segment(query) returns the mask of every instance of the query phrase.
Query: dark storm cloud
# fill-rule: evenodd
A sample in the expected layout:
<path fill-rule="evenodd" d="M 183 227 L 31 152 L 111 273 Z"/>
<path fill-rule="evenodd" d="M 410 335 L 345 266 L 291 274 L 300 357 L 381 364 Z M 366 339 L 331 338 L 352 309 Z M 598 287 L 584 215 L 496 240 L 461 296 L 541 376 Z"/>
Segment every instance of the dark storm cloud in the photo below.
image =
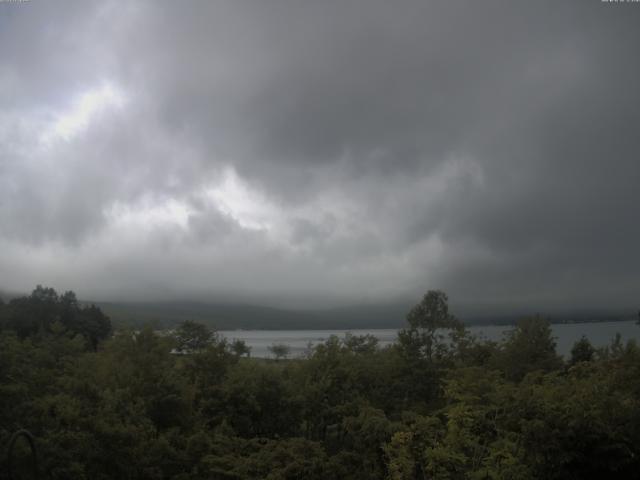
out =
<path fill-rule="evenodd" d="M 565 306 L 569 303 L 630 306 L 637 298 L 640 228 L 636 187 L 640 174 L 638 25 L 639 5 L 592 2 L 257 2 L 33 3 L 0 4 L 0 154 L 0 238 L 11 257 L 0 258 L 0 267 L 8 272 L 24 266 L 8 288 L 56 279 L 72 287 L 79 280 L 94 295 L 237 295 L 331 298 L 342 301 L 417 295 L 428 288 L 443 287 L 462 303 Z M 81 118 L 86 92 L 99 100 L 75 130 L 60 139 L 59 118 Z M 79 266 L 66 272 L 63 259 L 75 257 Z"/>

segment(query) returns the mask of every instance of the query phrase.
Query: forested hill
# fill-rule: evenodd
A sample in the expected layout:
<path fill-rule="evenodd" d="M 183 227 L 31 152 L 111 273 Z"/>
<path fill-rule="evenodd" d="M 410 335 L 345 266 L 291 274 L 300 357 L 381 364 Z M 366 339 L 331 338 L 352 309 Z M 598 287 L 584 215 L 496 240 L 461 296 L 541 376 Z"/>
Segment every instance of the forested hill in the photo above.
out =
<path fill-rule="evenodd" d="M 294 330 L 315 329 L 354 329 L 401 328 L 404 324 L 407 313 L 411 306 L 411 302 L 401 302 L 373 305 L 358 305 L 331 309 L 295 310 L 255 305 L 208 303 L 188 301 L 126 303 L 118 302 L 95 302 L 111 319 L 114 324 L 138 327 L 149 324 L 159 328 L 173 327 L 184 320 L 194 320 L 219 330 L 246 329 Z M 636 318 L 632 312 L 612 311 L 574 310 L 576 311 L 548 314 L 540 313 L 552 323 L 565 323 L 631 320 Z M 515 325 L 519 319 L 536 312 L 524 311 L 490 315 L 466 314 L 459 318 L 467 325 Z"/>
<path fill-rule="evenodd" d="M 171 327 L 185 320 L 195 320 L 220 330 L 231 329 L 343 329 L 398 328 L 402 327 L 410 305 L 394 304 L 367 306 L 358 306 L 321 310 L 291 310 L 262 306 L 234 304 L 216 304 L 184 301 L 180 302 L 116 303 L 96 303 L 111 319 L 115 325 L 141 326 L 147 324 L 159 327 Z"/>
<path fill-rule="evenodd" d="M 79 299 L 79 303 L 87 306 L 96 305 L 108 316 L 116 327 L 121 326 L 141 327 L 147 325 L 151 325 L 157 328 L 172 328 L 181 322 L 187 320 L 198 321 L 218 330 L 251 329 L 281 330 L 402 328 L 407 314 L 412 305 L 412 301 L 349 306 L 337 308 L 317 309 L 295 309 L 277 308 L 262 305 L 185 301 L 123 302 L 96 302 Z M 553 323 L 596 322 L 607 321 L 636 320 L 638 315 L 632 311 L 590 310 L 585 309 L 551 313 L 527 310 L 496 314 L 478 313 L 470 309 L 458 317 L 467 325 L 515 325 L 519 319 L 535 313 L 540 314 Z M 12 298 L 21 299 L 21 295 L 0 292 L 0 297 L 7 301 Z"/>

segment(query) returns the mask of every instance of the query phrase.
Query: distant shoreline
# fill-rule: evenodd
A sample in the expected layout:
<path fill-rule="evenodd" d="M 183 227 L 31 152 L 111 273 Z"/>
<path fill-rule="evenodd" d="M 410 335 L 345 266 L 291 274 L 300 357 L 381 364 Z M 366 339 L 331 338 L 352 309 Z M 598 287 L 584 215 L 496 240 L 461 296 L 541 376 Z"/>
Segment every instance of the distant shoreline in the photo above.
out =
<path fill-rule="evenodd" d="M 406 326 L 391 326 L 373 327 L 359 326 L 357 327 L 317 327 L 295 328 L 221 328 L 217 330 L 221 332 L 249 332 L 253 331 L 266 332 L 305 331 L 313 332 L 314 331 L 328 331 L 381 330 L 400 330 Z M 550 321 L 550 325 L 568 325 L 591 324 L 620 323 L 633 323 L 637 321 L 630 319 L 606 319 L 602 320 L 570 321 Z M 510 323 L 464 323 L 464 327 L 505 327 L 517 325 L 517 320 Z"/>
<path fill-rule="evenodd" d="M 410 306 L 397 304 L 372 306 L 373 305 L 323 310 L 294 310 L 252 305 L 212 304 L 193 302 L 108 303 L 98 302 L 96 304 L 110 317 L 114 325 L 138 328 L 147 325 L 160 329 L 172 328 L 182 321 L 189 320 L 200 322 L 218 330 L 312 330 L 335 329 L 378 329 L 403 328 L 406 324 L 405 319 Z M 596 323 L 615 321 L 635 321 L 635 314 L 623 311 L 600 312 L 596 311 L 573 312 L 556 314 L 539 312 L 524 312 L 490 315 L 486 314 L 474 315 L 459 315 L 466 326 L 503 326 L 516 325 L 521 318 L 537 314 L 547 319 L 553 324 Z"/>

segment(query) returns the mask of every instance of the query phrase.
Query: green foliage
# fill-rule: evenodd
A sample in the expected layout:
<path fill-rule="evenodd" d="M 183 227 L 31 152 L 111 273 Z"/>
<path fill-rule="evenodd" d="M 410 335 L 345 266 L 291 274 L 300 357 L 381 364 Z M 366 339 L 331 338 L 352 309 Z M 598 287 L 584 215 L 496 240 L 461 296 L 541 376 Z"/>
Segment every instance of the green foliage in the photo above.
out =
<path fill-rule="evenodd" d="M 633 342 L 623 343 L 618 336 L 608 348 L 595 351 L 585 338 L 576 343 L 566 366 L 557 354 L 547 321 L 534 317 L 523 321 L 500 343 L 485 342 L 470 336 L 448 312 L 446 294 L 430 291 L 409 315 L 409 324 L 396 345 L 382 349 L 371 336 L 332 337 L 310 350 L 307 358 L 283 362 L 248 358 L 245 344 L 220 340 L 212 330 L 190 321 L 172 335 L 162 335 L 149 328 L 119 331 L 107 339 L 90 322 L 91 307 L 81 307 L 71 292 L 58 296 L 53 290 L 39 287 L 28 297 L 0 305 L 0 447 L 4 447 L 12 431 L 26 427 L 35 434 L 40 452 L 42 476 L 54 479 L 150 479 L 197 480 L 214 479 L 333 480 L 387 479 L 391 480 L 454 479 L 476 480 L 637 478 L 640 467 L 640 348 Z M 0 457 L 0 473 L 6 470 L 5 457 Z"/>
<path fill-rule="evenodd" d="M 596 350 L 589 341 L 586 337 L 582 336 L 580 340 L 576 341 L 571 350 L 570 364 L 574 365 L 581 362 L 589 362 L 593 360 L 596 352 Z"/>
<path fill-rule="evenodd" d="M 415 478 L 416 462 L 412 447 L 413 443 L 413 432 L 399 431 L 392 436 L 389 442 L 386 443 L 383 448 L 385 454 L 387 465 L 387 478 L 390 480 L 402 480 Z"/>
<path fill-rule="evenodd" d="M 371 354 L 376 352 L 378 345 L 378 340 L 375 336 L 368 334 L 358 336 L 348 332 L 343 340 L 344 346 L 352 352 L 358 354 Z"/>
<path fill-rule="evenodd" d="M 285 358 L 289 356 L 291 350 L 289 346 L 285 344 L 274 344 L 270 346 L 269 345 L 268 349 L 272 354 L 275 358 L 277 360 Z"/>
<path fill-rule="evenodd" d="M 422 358 L 429 361 L 443 359 L 448 353 L 448 346 L 445 341 L 447 332 L 451 335 L 463 329 L 463 325 L 453 316 L 449 313 L 448 298 L 444 292 L 437 290 L 431 290 L 426 293 L 421 301 L 411 309 L 407 316 L 409 327 L 399 332 L 399 344 L 407 356 L 415 359 Z"/>
<path fill-rule="evenodd" d="M 244 340 L 236 339 L 231 343 L 231 349 L 237 357 L 245 356 L 250 357 L 251 347 L 248 346 Z"/>
<path fill-rule="evenodd" d="M 12 299 L 8 304 L 0 304 L 0 329 L 13 331 L 21 338 L 50 334 L 70 336 L 82 335 L 85 339 L 89 348 L 95 350 L 100 342 L 108 338 L 112 330 L 110 321 L 96 305 L 81 306 L 73 292 L 69 291 L 59 296 L 53 288 L 46 288 L 38 285 L 29 296 Z"/>
<path fill-rule="evenodd" d="M 501 352 L 497 360 L 498 367 L 505 372 L 507 378 L 517 381 L 521 380 L 528 373 L 540 370 L 545 372 L 549 372 L 558 369 L 562 366 L 562 360 L 555 352 L 555 341 L 552 336 L 549 320 L 536 316 L 520 320 L 514 329 L 507 333 L 507 337 L 501 348 Z"/>
<path fill-rule="evenodd" d="M 216 339 L 215 332 L 205 325 L 197 322 L 187 320 L 180 323 L 173 333 L 173 337 L 176 343 L 176 347 L 179 352 L 186 353 L 192 353 L 201 351 L 213 344 Z"/>
<path fill-rule="evenodd" d="M 257 437 L 268 437 L 272 438 L 290 435 L 297 432 L 300 420 L 298 415 L 299 409 L 291 383 L 284 377 L 280 368 L 274 365 L 267 364 L 259 368 L 255 368 L 255 364 L 244 362 L 236 365 L 230 370 L 220 392 L 221 396 L 221 404 L 217 406 L 218 411 L 224 412 L 224 418 L 239 436 L 248 438 Z"/>

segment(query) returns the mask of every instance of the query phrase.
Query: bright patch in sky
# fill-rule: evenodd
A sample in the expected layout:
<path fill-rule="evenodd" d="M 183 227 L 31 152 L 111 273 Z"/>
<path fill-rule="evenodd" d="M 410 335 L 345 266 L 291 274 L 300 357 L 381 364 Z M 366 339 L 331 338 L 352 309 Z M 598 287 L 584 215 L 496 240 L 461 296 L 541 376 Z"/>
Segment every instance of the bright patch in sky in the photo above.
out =
<path fill-rule="evenodd" d="M 58 116 L 50 131 L 45 134 L 45 141 L 50 141 L 58 138 L 68 141 L 82 131 L 87 128 L 93 118 L 106 109 L 120 109 L 126 104 L 126 97 L 122 91 L 110 83 L 105 83 L 99 87 L 88 91 L 76 97 L 71 108 Z"/>
<path fill-rule="evenodd" d="M 278 230 L 278 226 L 282 226 L 284 219 L 277 209 L 264 196 L 254 191 L 237 174 L 233 168 L 227 168 L 223 173 L 218 183 L 205 189 L 195 196 L 211 205 L 246 230 Z M 116 202 L 105 210 L 105 215 L 116 230 L 125 232 L 129 235 L 135 232 L 151 232 L 158 227 L 177 227 L 186 232 L 189 228 L 189 218 L 198 211 L 190 202 L 180 198 L 160 198 L 153 196 L 145 196 L 132 203 Z"/>
<path fill-rule="evenodd" d="M 269 230 L 277 219 L 277 211 L 259 192 L 253 191 L 237 174 L 233 168 L 227 168 L 223 174 L 222 181 L 216 186 L 206 190 L 206 196 L 213 201 L 219 210 L 233 219 L 243 228 L 257 230 Z"/>
<path fill-rule="evenodd" d="M 190 208 L 184 203 L 174 199 L 170 199 L 164 202 L 158 202 L 152 199 L 145 199 L 138 204 L 133 206 L 117 203 L 110 208 L 106 213 L 109 218 L 118 225 L 129 229 L 139 227 L 147 229 L 163 225 L 176 225 L 184 229 L 187 229 L 188 218 L 191 212 Z"/>

